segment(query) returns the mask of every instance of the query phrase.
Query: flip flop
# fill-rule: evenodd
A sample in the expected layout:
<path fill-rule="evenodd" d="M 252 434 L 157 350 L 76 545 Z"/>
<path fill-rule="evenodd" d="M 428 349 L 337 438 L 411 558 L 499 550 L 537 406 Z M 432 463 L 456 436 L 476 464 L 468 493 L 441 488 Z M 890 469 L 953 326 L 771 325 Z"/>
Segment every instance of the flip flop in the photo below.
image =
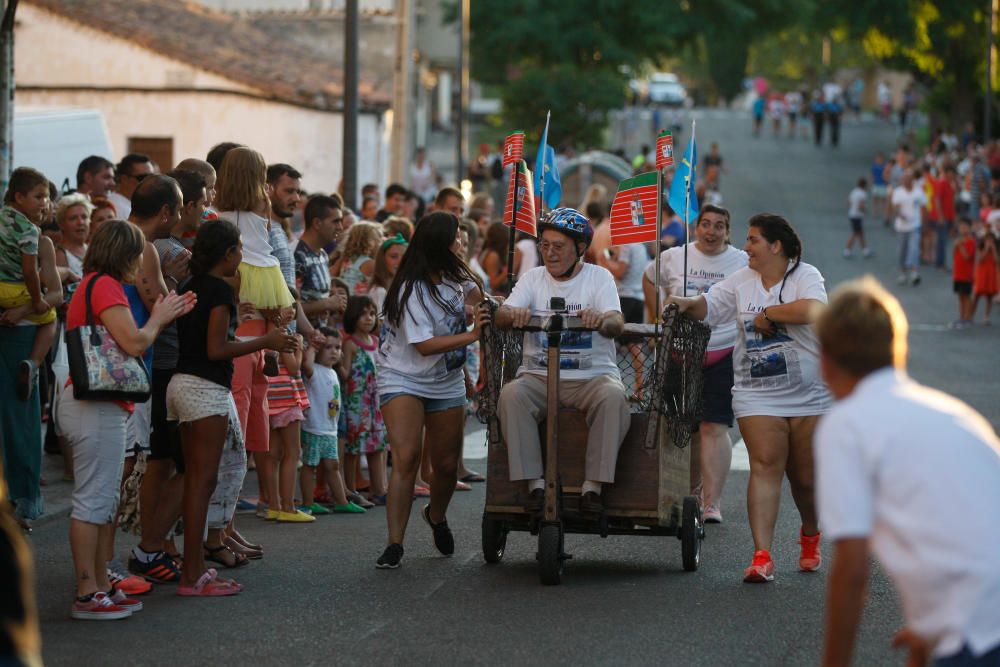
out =
<path fill-rule="evenodd" d="M 486 478 L 482 474 L 475 472 L 470 472 L 470 474 L 460 478 L 459 481 L 467 483 L 482 483 L 486 481 Z"/>
<path fill-rule="evenodd" d="M 226 537 L 223 542 L 235 553 L 244 555 L 247 558 L 251 560 L 258 560 L 263 558 L 263 550 L 251 549 L 245 546 L 237 540 L 232 537 Z"/>
<path fill-rule="evenodd" d="M 468 484 L 462 481 L 457 481 L 455 491 L 471 491 L 472 487 Z"/>
<path fill-rule="evenodd" d="M 211 547 L 203 545 L 205 553 L 204 560 L 218 564 L 228 569 L 234 569 L 248 565 L 249 560 L 246 555 L 237 553 L 228 546 L 224 544 L 218 547 Z M 234 560 L 231 564 L 224 559 L 225 552 L 232 554 Z"/>
<path fill-rule="evenodd" d="M 180 596 L 193 597 L 206 597 L 227 596 L 236 595 L 242 591 L 242 586 L 232 581 L 218 578 L 218 574 L 215 569 L 209 568 L 198 580 L 194 586 L 178 586 L 176 594 Z"/>

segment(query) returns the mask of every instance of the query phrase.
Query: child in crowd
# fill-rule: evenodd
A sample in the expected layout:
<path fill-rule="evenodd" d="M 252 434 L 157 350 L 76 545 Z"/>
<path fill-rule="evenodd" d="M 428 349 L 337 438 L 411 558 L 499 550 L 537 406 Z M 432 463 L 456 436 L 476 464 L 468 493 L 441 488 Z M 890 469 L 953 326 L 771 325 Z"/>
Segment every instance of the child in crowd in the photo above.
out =
<path fill-rule="evenodd" d="M 857 240 L 862 249 L 863 255 L 866 259 L 872 254 L 866 243 L 863 230 L 863 219 L 867 209 L 867 182 L 866 178 L 860 178 L 855 187 L 849 194 L 848 201 L 849 206 L 848 215 L 851 226 L 851 233 L 843 253 L 844 258 L 852 258 L 854 244 Z"/>
<path fill-rule="evenodd" d="M 341 364 L 342 374 L 346 381 L 346 390 L 343 402 L 347 425 L 347 436 L 344 449 L 344 477 L 348 492 L 357 493 L 355 463 L 359 455 L 363 454 L 367 457 L 370 479 L 370 500 L 378 505 L 385 505 L 387 488 L 386 467 L 387 436 L 379 404 L 374 356 L 379 341 L 372 333 L 377 323 L 377 314 L 374 303 L 369 297 L 356 295 L 349 298 L 344 316 L 344 327 L 345 337 Z"/>
<path fill-rule="evenodd" d="M 314 514 L 330 512 L 324 506 L 314 500 L 318 466 L 324 470 L 335 513 L 365 513 L 365 509 L 347 499 L 338 458 L 338 426 L 341 409 L 341 387 L 335 368 L 341 359 L 342 339 L 338 331 L 322 326 L 319 331 L 325 338 L 323 344 L 310 346 L 304 353 L 302 371 L 310 404 L 302 424 L 302 467 L 300 473 L 300 483 L 304 502 L 313 502 L 308 508 Z"/>
<path fill-rule="evenodd" d="M 374 272 L 368 294 L 374 302 L 377 312 L 381 313 L 386 292 L 394 277 L 408 245 L 406 238 L 402 234 L 398 233 L 384 241 L 383 241 L 375 257 Z"/>
<path fill-rule="evenodd" d="M 294 501 L 295 483 L 300 455 L 300 425 L 310 404 L 300 372 L 303 359 L 302 338 L 297 334 L 300 344 L 296 351 L 283 353 L 279 357 L 279 374 L 268 379 L 269 435 L 269 457 L 265 459 L 265 466 L 258 467 L 258 476 L 262 483 L 267 482 L 266 494 L 267 508 L 264 518 L 281 522 L 307 523 L 315 520 L 311 513 L 296 509 Z M 295 307 L 282 309 L 280 326 L 287 326 L 295 317 Z M 307 496 L 303 501 L 303 505 L 310 506 L 310 500 Z M 264 467 L 270 468 L 267 473 L 262 474 Z M 317 514 L 327 513 L 324 507 Z"/>
<path fill-rule="evenodd" d="M 43 174 L 31 168 L 21 167 L 12 172 L 0 216 L 0 308 L 4 311 L 0 318 L 0 324 L 12 327 L 24 318 L 37 326 L 30 357 L 19 362 L 17 377 L 17 397 L 27 402 L 37 383 L 38 371 L 55 339 L 56 331 L 56 311 L 43 298 L 40 275 L 43 265 L 55 272 L 55 248 L 50 238 L 40 234 L 40 226 L 49 209 L 49 181 Z"/>
<path fill-rule="evenodd" d="M 270 206 L 266 186 L 266 162 L 260 153 L 248 147 L 240 146 L 227 151 L 218 175 L 218 198 L 219 218 L 233 223 L 239 231 L 243 244 L 243 261 L 239 268 L 239 302 L 252 304 L 266 322 L 263 332 L 277 326 L 280 318 L 280 309 L 293 306 L 294 300 L 281 271 L 279 260 L 273 255 L 269 237 Z M 277 375 L 277 354 L 265 353 L 265 375 Z"/>
<path fill-rule="evenodd" d="M 959 318 L 952 323 L 952 328 L 965 328 L 971 325 L 974 311 L 971 297 L 974 277 L 974 261 L 976 250 L 976 243 L 971 232 L 971 221 L 966 218 L 961 218 L 958 224 L 958 235 L 954 243 L 953 258 L 953 289 L 959 299 Z"/>
<path fill-rule="evenodd" d="M 382 226 L 374 223 L 360 222 L 353 225 L 347 234 L 343 249 L 340 266 L 340 277 L 347 283 L 351 295 L 367 295 L 371 283 L 374 271 L 374 258 L 380 246 L 384 239 Z"/>
<path fill-rule="evenodd" d="M 215 569 L 205 569 L 202 542 L 207 522 L 216 527 L 230 522 L 246 468 L 246 458 L 241 427 L 232 393 L 233 359 L 265 348 L 289 353 L 298 347 L 298 339 L 281 329 L 273 328 L 264 335 L 236 341 L 237 307 L 230 281 L 236 276 L 243 261 L 240 231 L 231 222 L 219 220 L 203 224 L 198 231 L 189 265 L 191 276 L 182 291 L 197 294 L 197 306 L 178 321 L 179 358 L 176 373 L 171 379 L 167 391 L 168 418 L 179 422 L 185 467 L 183 503 L 184 549 L 183 567 L 177 593 L 186 596 L 225 596 L 240 593 L 242 585 L 218 578 Z M 210 517 L 210 501 L 214 509 Z"/>
<path fill-rule="evenodd" d="M 983 318 L 983 325 L 991 325 L 990 317 L 993 300 L 998 291 L 998 266 L 1000 266 L 1000 254 L 998 254 L 998 241 L 991 228 L 987 227 L 984 234 L 979 240 L 976 255 L 976 262 L 973 283 L 973 300 L 968 319 L 970 323 L 976 311 L 980 298 L 985 298 L 985 310 Z"/>
<path fill-rule="evenodd" d="M 344 303 L 346 303 L 350 295 L 350 290 L 347 284 L 343 279 L 336 277 L 331 277 L 330 294 L 333 297 L 342 297 Z M 338 330 L 343 330 L 344 313 L 330 311 L 328 321 L 328 326 Z"/>

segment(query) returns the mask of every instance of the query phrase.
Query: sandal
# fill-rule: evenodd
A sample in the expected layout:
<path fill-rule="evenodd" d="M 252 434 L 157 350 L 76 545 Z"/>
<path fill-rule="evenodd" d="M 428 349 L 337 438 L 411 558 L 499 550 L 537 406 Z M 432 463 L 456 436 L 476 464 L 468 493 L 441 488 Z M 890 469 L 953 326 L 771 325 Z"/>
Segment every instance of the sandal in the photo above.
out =
<path fill-rule="evenodd" d="M 471 491 L 472 487 L 468 484 L 460 480 L 456 482 L 455 491 Z"/>
<path fill-rule="evenodd" d="M 251 560 L 260 560 L 263 556 L 263 551 L 246 547 L 237 540 L 232 537 L 226 537 L 223 541 L 226 546 L 231 550 L 238 555 L 242 555 Z"/>
<path fill-rule="evenodd" d="M 362 508 L 369 509 L 376 505 L 365 498 L 359 494 L 355 492 L 348 492 L 346 495 L 348 500 L 353 503 L 362 507 Z"/>
<path fill-rule="evenodd" d="M 240 533 L 234 529 L 233 529 L 228 537 L 238 543 L 245 549 L 255 551 L 263 551 L 263 546 L 259 544 L 255 544 L 251 543 Z"/>
<path fill-rule="evenodd" d="M 472 471 L 467 474 L 459 479 L 460 482 L 469 483 L 482 483 L 486 481 L 486 478 L 482 474 Z"/>
<path fill-rule="evenodd" d="M 177 589 L 177 595 L 195 597 L 229 596 L 238 594 L 243 590 L 242 586 L 230 580 L 219 578 L 216 569 L 209 568 L 198 580 L 194 586 L 187 586 L 179 585 Z"/>
<path fill-rule="evenodd" d="M 249 560 L 246 555 L 236 553 L 228 546 L 224 544 L 217 547 L 211 547 L 203 545 L 205 553 L 205 560 L 221 565 L 228 569 L 232 569 L 244 566 L 248 564 Z M 232 562 L 227 561 L 224 557 L 226 553 L 231 554 L 233 558 Z"/>

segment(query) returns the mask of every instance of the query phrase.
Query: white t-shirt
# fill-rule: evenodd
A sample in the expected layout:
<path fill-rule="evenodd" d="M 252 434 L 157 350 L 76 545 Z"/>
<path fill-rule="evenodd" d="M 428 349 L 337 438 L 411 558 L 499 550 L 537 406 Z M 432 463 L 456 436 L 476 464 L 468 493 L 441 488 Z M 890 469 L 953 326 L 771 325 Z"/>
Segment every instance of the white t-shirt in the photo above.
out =
<path fill-rule="evenodd" d="M 893 189 L 892 194 L 892 206 L 899 206 L 899 214 L 895 217 L 894 228 L 897 232 L 908 232 L 918 230 L 921 224 L 921 207 L 927 206 L 927 199 L 922 189 L 915 182 L 910 191 L 901 186 Z"/>
<path fill-rule="evenodd" d="M 539 266 L 525 274 L 517 283 L 505 305 L 518 308 L 528 308 L 534 314 L 551 315 L 550 302 L 551 297 L 563 297 L 569 315 L 576 315 L 581 311 L 589 308 L 602 313 L 610 311 L 622 312 L 614 278 L 608 270 L 592 264 L 582 264 L 580 272 L 570 280 L 558 281 L 551 276 L 545 266 Z M 587 379 L 601 375 L 621 376 L 616 361 L 615 341 L 594 331 L 563 333 L 560 358 L 561 377 L 565 379 Z M 543 376 L 547 374 L 547 341 L 545 332 L 525 332 L 522 362 L 517 374 L 530 373 Z"/>
<path fill-rule="evenodd" d="M 341 404 L 341 390 L 339 380 L 335 371 L 331 368 L 315 364 L 312 377 L 302 377 L 311 406 L 304 413 L 304 419 L 302 423 L 302 430 L 313 435 L 330 436 L 336 437 L 338 433 L 338 421 Z"/>
<path fill-rule="evenodd" d="M 717 283 L 743 268 L 747 266 L 748 259 L 745 252 L 730 245 L 726 246 L 724 251 L 717 255 L 707 255 L 697 248 L 696 243 L 688 243 L 687 296 L 695 296 L 706 293 Z M 669 294 L 682 295 L 684 288 L 683 280 L 684 272 L 684 247 L 680 246 L 662 251 L 660 267 L 663 303 Z M 737 335 L 736 319 L 713 326 L 707 350 L 712 351 L 734 348 Z M 654 283 L 655 271 L 655 263 L 650 263 L 646 271 L 646 278 Z"/>
<path fill-rule="evenodd" d="M 862 206 L 867 200 L 867 194 L 865 190 L 859 187 L 856 187 L 850 192 L 848 200 L 849 204 L 848 218 L 863 218 L 863 213 Z"/>
<path fill-rule="evenodd" d="M 861 380 L 851 395 L 836 403 L 820 422 L 814 438 L 818 506 L 823 533 L 832 539 L 869 537 L 872 551 L 897 586 L 908 628 L 930 641 L 936 658 L 953 654 L 967 643 L 975 656 L 1000 643 L 1000 442 L 990 425 L 974 410 L 951 396 L 915 383 L 903 373 L 890 368 L 879 370 Z"/>
<path fill-rule="evenodd" d="M 516 243 L 516 247 L 521 253 L 521 259 L 519 265 L 517 276 L 518 279 L 530 270 L 538 266 L 538 255 L 536 246 L 536 242 L 532 239 L 522 239 Z"/>
<path fill-rule="evenodd" d="M 780 281 L 769 290 L 764 288 L 758 273 L 748 267 L 739 270 L 716 284 L 703 295 L 708 304 L 707 324 L 714 326 L 736 320 L 737 334 L 734 356 L 733 408 L 736 417 L 759 415 L 786 417 L 817 415 L 824 413 L 829 409 L 831 397 L 820 375 L 818 360 L 818 342 L 812 325 L 778 324 L 776 335 L 766 338 L 755 332 L 753 321 L 765 307 L 779 305 L 779 290 L 784 304 L 805 298 L 827 303 L 823 277 L 814 266 L 802 263 L 787 275 L 782 291 Z"/>
<path fill-rule="evenodd" d="M 466 355 L 466 347 L 440 354 L 422 355 L 414 345 L 435 337 L 459 334 L 467 331 L 465 313 L 465 292 L 462 285 L 446 280 L 439 285 L 429 286 L 422 282 L 415 284 L 412 294 L 403 307 L 403 313 L 398 328 L 387 321 L 383 323 L 379 348 L 376 360 L 379 372 L 378 388 L 380 396 L 395 393 L 405 393 L 428 398 L 452 398 L 465 395 L 463 371 Z M 432 296 L 433 288 L 448 307 L 443 309 Z M 400 296 L 406 291 L 400 288 Z"/>
<path fill-rule="evenodd" d="M 107 199 L 115 206 L 117 219 L 124 220 L 128 220 L 132 207 L 130 199 L 121 194 L 116 191 L 113 191 L 107 194 Z"/>
<path fill-rule="evenodd" d="M 636 243 L 620 247 L 619 259 L 628 263 L 628 268 L 621 279 L 616 279 L 616 285 L 620 298 L 643 299 L 642 279 L 645 267 L 649 261 L 649 257 L 644 245 Z"/>
<path fill-rule="evenodd" d="M 256 267 L 280 267 L 280 262 L 272 253 L 272 248 L 269 237 L 268 219 L 249 211 L 227 211 L 218 213 L 219 218 L 232 222 L 239 230 L 243 248 L 243 262 Z"/>

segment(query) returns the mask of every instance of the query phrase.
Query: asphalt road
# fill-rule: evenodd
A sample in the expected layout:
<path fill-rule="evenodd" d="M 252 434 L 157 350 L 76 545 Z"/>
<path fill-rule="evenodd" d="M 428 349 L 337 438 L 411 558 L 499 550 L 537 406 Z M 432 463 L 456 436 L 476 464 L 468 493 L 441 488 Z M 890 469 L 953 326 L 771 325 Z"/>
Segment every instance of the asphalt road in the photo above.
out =
<path fill-rule="evenodd" d="M 483 506 L 483 487 L 456 496 L 448 518 L 456 533 L 457 555 L 445 559 L 434 553 L 429 530 L 414 511 L 402 569 L 378 572 L 373 565 L 385 541 L 384 511 L 374 510 L 365 515 L 324 517 L 311 525 L 278 525 L 240 516 L 243 533 L 265 545 L 266 558 L 234 573 L 247 589 L 236 598 L 181 600 L 166 586 L 145 597 L 146 609 L 129 620 L 110 623 L 73 622 L 67 617 L 73 586 L 65 518 L 38 526 L 33 536 L 45 659 L 47 665 L 202 665 L 453 664 L 814 665 L 819 656 L 826 570 L 809 575 L 796 571 L 798 520 L 786 488 L 774 549 L 778 579 L 768 586 L 743 585 L 740 576 L 753 551 L 743 502 L 748 473 L 736 470 L 730 477 L 723 506 L 726 523 L 708 527 L 699 572 L 682 572 L 679 541 L 669 537 L 568 537 L 567 550 L 573 554 L 559 587 L 539 586 L 532 537 L 512 533 L 501 565 L 485 565 L 480 554 L 479 521 Z M 944 330 L 955 311 L 949 276 L 928 272 L 920 288 L 895 288 L 892 234 L 878 224 L 868 224 L 875 259 L 844 261 L 839 254 L 847 235 L 846 196 L 855 179 L 866 174 L 872 153 L 890 147 L 894 136 L 887 126 L 847 124 L 840 149 L 817 148 L 803 140 L 750 139 L 748 116 L 707 112 L 699 115 L 697 134 L 703 155 L 712 139 L 720 142 L 726 162 L 723 193 L 734 214 L 734 236 L 742 238 L 749 215 L 766 210 L 787 215 L 805 237 L 805 260 L 818 265 L 831 286 L 866 270 L 893 285 L 913 323 L 911 363 L 914 377 L 968 400 L 997 427 L 1000 409 L 990 378 L 997 373 L 997 329 Z M 858 665 L 902 665 L 903 657 L 889 649 L 890 638 L 903 622 L 888 579 L 876 571 L 857 651 Z M 122 554 L 133 541 L 120 537 Z"/>

